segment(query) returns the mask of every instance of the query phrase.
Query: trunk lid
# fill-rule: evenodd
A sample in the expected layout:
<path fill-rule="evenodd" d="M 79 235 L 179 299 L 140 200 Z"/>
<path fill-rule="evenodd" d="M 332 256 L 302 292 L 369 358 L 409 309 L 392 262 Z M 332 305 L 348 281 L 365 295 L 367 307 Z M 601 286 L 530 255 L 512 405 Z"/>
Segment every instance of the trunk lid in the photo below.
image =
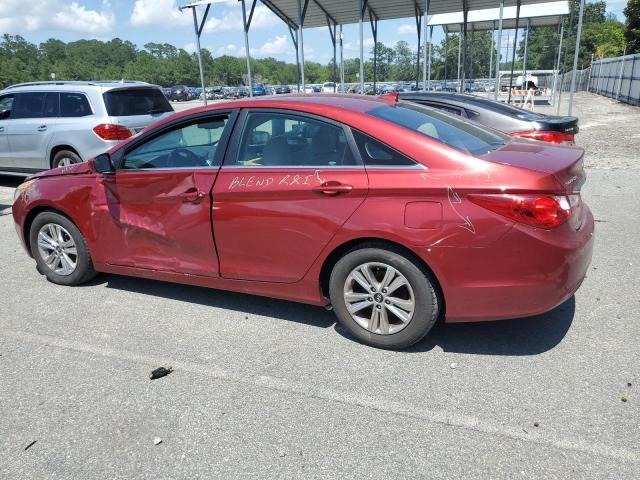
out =
<path fill-rule="evenodd" d="M 577 147 L 561 146 L 545 142 L 531 141 L 520 139 L 515 139 L 502 147 L 483 156 L 482 159 L 492 162 L 554 175 L 561 185 L 563 191 L 568 193 L 579 192 L 586 179 L 583 163 L 584 150 Z"/>
<path fill-rule="evenodd" d="M 535 122 L 538 130 L 554 131 L 572 134 L 576 135 L 579 131 L 578 122 L 578 117 L 568 116 L 546 116 L 545 118 Z"/>

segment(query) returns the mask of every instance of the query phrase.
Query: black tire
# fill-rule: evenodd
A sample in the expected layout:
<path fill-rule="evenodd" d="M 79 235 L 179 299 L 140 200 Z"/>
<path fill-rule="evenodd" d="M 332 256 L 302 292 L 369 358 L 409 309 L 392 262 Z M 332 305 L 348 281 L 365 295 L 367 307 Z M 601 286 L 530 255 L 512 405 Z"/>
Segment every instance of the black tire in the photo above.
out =
<path fill-rule="evenodd" d="M 333 308 L 340 324 L 360 342 L 374 347 L 388 349 L 399 349 L 408 347 L 418 342 L 429 332 L 436 322 L 439 316 L 441 303 L 435 287 L 436 283 L 429 271 L 416 260 L 412 259 L 399 249 L 373 246 L 369 247 L 365 246 L 346 253 L 335 265 L 330 276 L 329 291 Z M 405 327 L 395 333 L 382 334 L 369 331 L 354 320 L 348 310 L 344 297 L 344 286 L 350 273 L 357 267 L 368 262 L 378 262 L 391 266 L 403 275 L 408 281 L 413 291 L 415 305 L 413 315 Z"/>
<path fill-rule="evenodd" d="M 72 221 L 57 212 L 47 211 L 37 215 L 31 225 L 29 233 L 30 248 L 33 256 L 36 261 L 38 271 L 46 276 L 52 283 L 69 286 L 79 285 L 93 278 L 96 274 L 86 242 L 82 234 Z M 70 236 L 73 240 L 77 252 L 75 260 L 75 268 L 72 273 L 66 275 L 58 274 L 45 262 L 38 245 L 38 234 L 41 228 L 48 224 L 60 225 Z"/>
<path fill-rule="evenodd" d="M 74 164 L 81 163 L 82 159 L 74 152 L 69 150 L 62 150 L 57 152 L 53 159 L 52 164 L 52 168 L 56 168 L 60 166 L 66 160 L 70 161 L 70 164 Z"/>

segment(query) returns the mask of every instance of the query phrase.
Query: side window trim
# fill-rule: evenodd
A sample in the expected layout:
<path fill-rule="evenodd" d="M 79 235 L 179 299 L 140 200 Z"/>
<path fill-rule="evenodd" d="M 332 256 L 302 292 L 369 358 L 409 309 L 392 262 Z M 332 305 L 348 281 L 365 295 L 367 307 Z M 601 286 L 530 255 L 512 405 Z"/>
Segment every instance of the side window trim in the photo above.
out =
<path fill-rule="evenodd" d="M 244 166 L 235 164 L 240 153 L 241 143 L 248 124 L 250 113 L 271 113 L 283 115 L 290 115 L 324 123 L 342 129 L 347 141 L 347 146 L 356 163 L 355 165 L 345 166 L 320 166 L 323 168 L 332 169 L 349 168 L 347 169 L 364 168 L 364 163 L 360 155 L 356 144 L 352 136 L 350 127 L 340 122 L 310 113 L 296 110 L 275 108 L 261 108 L 252 107 L 241 109 L 236 124 L 223 160 L 221 168 L 257 168 L 254 166 Z M 302 166 L 270 166 L 265 168 L 281 169 L 311 168 L 315 168 L 319 166 L 308 165 Z"/>
<path fill-rule="evenodd" d="M 164 125 L 160 130 L 147 133 L 141 136 L 135 141 L 123 148 L 117 151 L 112 158 L 112 162 L 117 172 L 150 172 L 166 170 L 184 170 L 219 169 L 225 156 L 231 134 L 238 116 L 238 109 L 229 109 L 210 112 L 204 112 L 188 119 L 182 118 Z M 219 141 L 216 156 L 219 160 L 214 164 L 209 166 L 195 167 L 191 166 L 183 167 L 152 168 L 146 169 L 124 169 L 124 163 L 127 155 L 137 148 L 168 132 L 185 128 L 191 125 L 202 122 L 209 118 L 219 117 L 225 115 L 229 117 Z"/>

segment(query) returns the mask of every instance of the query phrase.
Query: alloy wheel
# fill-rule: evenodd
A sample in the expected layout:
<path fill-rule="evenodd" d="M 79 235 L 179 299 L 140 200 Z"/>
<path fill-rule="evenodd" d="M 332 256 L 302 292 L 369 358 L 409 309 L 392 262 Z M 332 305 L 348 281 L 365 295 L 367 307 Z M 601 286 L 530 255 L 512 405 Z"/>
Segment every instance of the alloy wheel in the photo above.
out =
<path fill-rule="evenodd" d="M 63 226 L 53 223 L 47 223 L 40 228 L 37 239 L 39 253 L 43 261 L 52 271 L 58 275 L 65 276 L 71 275 L 76 269 L 78 257 L 77 250 L 75 242 L 69 232 Z"/>
<path fill-rule="evenodd" d="M 58 163 L 59 168 L 60 167 L 67 166 L 74 164 L 74 162 L 71 158 L 67 157 L 63 157 Z"/>
<path fill-rule="evenodd" d="M 355 322 L 365 329 L 373 333 L 386 335 L 397 333 L 406 327 L 413 318 L 415 307 L 415 299 L 413 290 L 407 278 L 395 268 L 387 264 L 378 262 L 368 262 L 355 267 L 347 277 L 344 286 L 344 300 L 348 311 Z"/>

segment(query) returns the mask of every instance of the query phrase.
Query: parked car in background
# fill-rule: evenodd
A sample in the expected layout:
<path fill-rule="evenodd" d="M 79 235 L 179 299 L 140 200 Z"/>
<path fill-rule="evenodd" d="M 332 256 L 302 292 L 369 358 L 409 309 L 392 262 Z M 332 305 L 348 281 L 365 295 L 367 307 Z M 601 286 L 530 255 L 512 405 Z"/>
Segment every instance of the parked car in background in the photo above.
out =
<path fill-rule="evenodd" d="M 589 267 L 594 241 L 594 218 L 579 194 L 584 181 L 583 150 L 514 138 L 443 112 L 408 102 L 359 96 L 316 95 L 312 96 L 280 96 L 226 103 L 179 113 L 85 164 L 44 172 L 18 187 L 13 209 L 16 230 L 28 254 L 35 259 L 39 271 L 55 284 L 79 285 L 100 271 L 269 296 L 331 307 L 348 334 L 367 344 L 384 348 L 406 348 L 425 336 L 440 317 L 449 322 L 484 321 L 535 315 L 548 311 L 570 298 L 579 287 Z"/>
<path fill-rule="evenodd" d="M 262 84 L 253 84 L 251 88 L 251 92 L 253 96 L 262 96 L 267 94 L 266 87 Z"/>
<path fill-rule="evenodd" d="M 189 100 L 189 95 L 190 95 L 188 86 L 182 85 L 177 85 L 172 87 L 171 88 L 171 92 L 169 98 L 170 101 L 185 101 Z"/>
<path fill-rule="evenodd" d="M 338 90 L 335 89 L 337 88 L 335 83 L 333 82 L 326 82 L 321 86 L 322 90 L 320 90 L 324 93 L 334 93 Z"/>
<path fill-rule="evenodd" d="M 0 91 L 0 171 L 5 174 L 25 175 L 51 168 L 79 163 L 106 151 L 121 141 L 139 132 L 151 123 L 175 113 L 159 87 L 142 82 L 125 81 L 121 82 L 72 82 L 56 81 L 17 84 Z"/>
<path fill-rule="evenodd" d="M 168 100 L 171 94 L 171 87 L 164 87 L 166 88 L 162 88 L 163 93 Z"/>
<path fill-rule="evenodd" d="M 285 85 L 280 85 L 275 88 L 275 93 L 278 94 L 287 94 L 291 93 L 291 89 L 289 86 Z"/>
<path fill-rule="evenodd" d="M 496 129 L 513 136 L 539 140 L 559 144 L 575 144 L 575 135 L 579 132 L 578 118 L 571 116 L 550 116 L 522 109 L 503 103 L 472 95 L 452 93 L 418 92 L 400 93 L 400 99 L 409 101 L 448 112 L 474 121 L 480 124 Z"/>

